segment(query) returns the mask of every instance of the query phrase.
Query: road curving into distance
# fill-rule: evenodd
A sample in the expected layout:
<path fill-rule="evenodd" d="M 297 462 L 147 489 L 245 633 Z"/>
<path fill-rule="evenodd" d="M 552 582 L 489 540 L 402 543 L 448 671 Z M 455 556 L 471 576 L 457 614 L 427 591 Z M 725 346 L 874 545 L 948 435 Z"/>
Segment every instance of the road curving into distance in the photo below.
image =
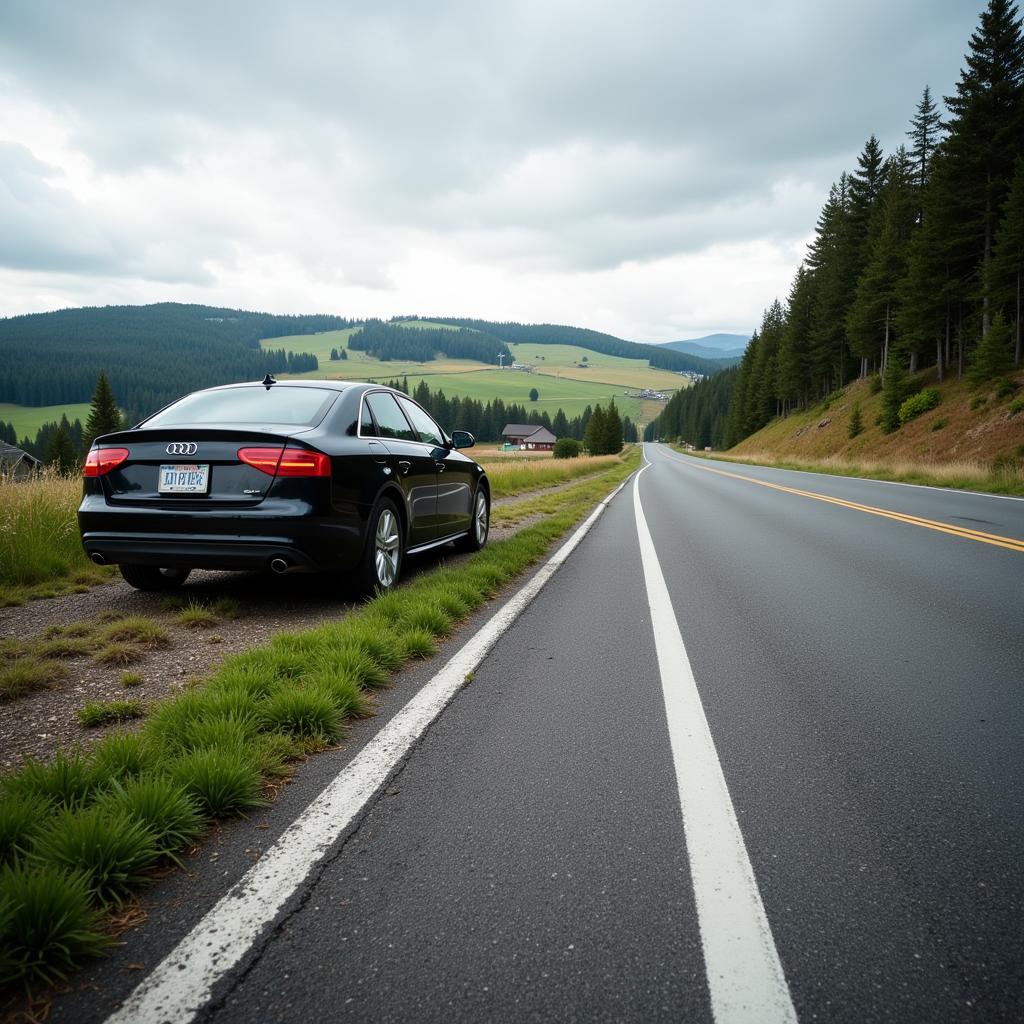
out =
<path fill-rule="evenodd" d="M 198 1020 L 578 1021 L 1012 1021 L 1024 1001 L 1024 812 L 1024 710 L 1024 501 L 695 460 L 647 444 L 647 467 L 617 496 L 578 547 L 497 643 L 367 810 L 234 971 L 221 978 Z M 80 999 L 53 1019 L 92 1019 Z"/>

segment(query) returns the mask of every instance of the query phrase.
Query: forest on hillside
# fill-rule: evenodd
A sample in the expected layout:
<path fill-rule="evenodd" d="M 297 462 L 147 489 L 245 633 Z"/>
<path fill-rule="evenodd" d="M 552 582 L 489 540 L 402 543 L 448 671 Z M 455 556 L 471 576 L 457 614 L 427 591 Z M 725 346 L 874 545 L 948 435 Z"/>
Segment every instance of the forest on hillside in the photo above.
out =
<path fill-rule="evenodd" d="M 499 353 L 511 365 L 512 355 L 504 342 L 488 333 L 462 328 L 448 329 L 409 327 L 393 322 L 386 323 L 377 319 L 367 320 L 363 327 L 350 335 L 348 346 L 351 350 L 365 351 L 383 361 L 399 360 L 425 362 L 434 360 L 439 352 L 453 359 L 467 359 L 498 365 Z"/>
<path fill-rule="evenodd" d="M 524 324 L 513 322 L 495 322 L 473 319 L 430 317 L 432 322 L 443 323 L 485 332 L 506 343 L 557 344 L 579 346 L 602 354 L 631 359 L 647 359 L 650 367 L 675 371 L 693 371 L 708 375 L 719 372 L 726 364 L 721 361 L 693 356 L 660 346 L 626 341 L 611 335 L 587 329 L 563 325 L 539 324 Z"/>
<path fill-rule="evenodd" d="M 831 188 L 806 256 L 795 275 L 785 305 L 777 300 L 767 309 L 736 372 L 679 393 L 648 428 L 649 436 L 675 437 L 729 448 L 779 415 L 808 407 L 854 378 L 880 373 L 894 408 L 915 386 L 907 377 L 927 369 L 941 381 L 947 374 L 967 375 L 980 384 L 1011 372 L 1022 358 L 1022 278 L 1024 274 L 1024 35 L 1016 6 L 1006 0 L 990 0 L 971 39 L 958 83 L 940 108 L 926 85 L 907 130 L 908 142 L 886 156 L 874 134 L 865 143 L 854 171 L 842 173 Z"/>
<path fill-rule="evenodd" d="M 354 322 L 335 316 L 283 316 L 196 305 L 166 303 L 144 306 L 113 306 L 63 310 L 0 319 L 0 358 L 5 368 L 0 380 L 0 401 L 23 405 L 42 406 L 88 402 L 102 370 L 115 381 L 119 400 L 132 422 L 191 390 L 226 382 L 260 378 L 268 372 L 303 372 L 318 368 L 317 358 L 309 353 L 260 350 L 259 343 L 263 338 L 305 334 L 348 327 Z"/>

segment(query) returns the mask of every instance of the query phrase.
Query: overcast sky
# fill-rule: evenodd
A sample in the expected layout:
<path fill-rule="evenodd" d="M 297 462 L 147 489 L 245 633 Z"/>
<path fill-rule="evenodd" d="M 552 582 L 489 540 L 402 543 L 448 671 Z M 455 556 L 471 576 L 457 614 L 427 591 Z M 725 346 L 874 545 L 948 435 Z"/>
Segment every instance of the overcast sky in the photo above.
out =
<path fill-rule="evenodd" d="M 0 316 L 80 305 L 186 301 L 278 312 L 327 312 L 360 317 L 414 313 L 570 323 L 641 341 L 688 338 L 718 331 L 749 333 L 774 297 L 784 298 L 829 188 L 874 131 L 887 152 L 899 145 L 926 83 L 937 98 L 952 91 L 982 4 L 964 0 L 735 0 L 731 3 L 580 0 L 305 2 L 0 1 Z"/>

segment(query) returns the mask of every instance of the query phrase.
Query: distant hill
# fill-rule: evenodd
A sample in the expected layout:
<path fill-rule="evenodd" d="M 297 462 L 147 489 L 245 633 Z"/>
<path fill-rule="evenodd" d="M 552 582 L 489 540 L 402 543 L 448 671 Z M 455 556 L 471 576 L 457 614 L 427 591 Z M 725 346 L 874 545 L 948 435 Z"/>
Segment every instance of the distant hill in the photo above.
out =
<path fill-rule="evenodd" d="M 435 317 L 428 317 L 432 322 L 484 331 L 507 343 L 517 344 L 523 343 L 559 345 L 573 345 L 603 354 L 632 359 L 645 358 L 650 366 L 675 372 L 690 371 L 711 375 L 723 369 L 724 365 L 719 359 L 710 360 L 672 350 L 670 345 L 657 345 L 633 342 L 592 330 L 564 325 L 542 324 L 524 324 L 513 322 L 494 322 L 474 319 Z"/>
<path fill-rule="evenodd" d="M 221 383 L 260 378 L 267 372 L 302 372 L 317 368 L 317 358 L 307 353 L 259 349 L 261 338 L 308 334 L 351 326 L 353 321 L 334 316 L 284 316 L 199 305 L 164 303 L 144 306 L 88 307 L 0 319 L 0 401 L 29 406 L 69 405 L 90 401 L 100 370 L 105 370 L 113 381 L 118 404 L 132 416 L 145 415 L 188 391 Z"/>
<path fill-rule="evenodd" d="M 660 343 L 662 347 L 703 358 L 737 361 L 741 358 L 749 341 L 749 337 L 744 335 L 719 333 L 689 340 Z"/>

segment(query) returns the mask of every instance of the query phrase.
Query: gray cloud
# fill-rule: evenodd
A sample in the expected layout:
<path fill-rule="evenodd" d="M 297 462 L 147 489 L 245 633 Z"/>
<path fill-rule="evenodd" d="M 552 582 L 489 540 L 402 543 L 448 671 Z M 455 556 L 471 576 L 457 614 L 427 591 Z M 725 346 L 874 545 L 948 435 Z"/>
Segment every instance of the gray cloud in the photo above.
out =
<path fill-rule="evenodd" d="M 33 161 L 30 139 L 15 138 L 0 154 L 0 258 L 7 267 L 72 270 L 203 284 L 253 257 L 288 259 L 317 280 L 380 290 L 393 288 L 388 268 L 409 246 L 433 244 L 519 272 L 586 272 L 757 238 L 788 244 L 808 234 L 831 181 L 852 165 L 865 138 L 874 131 L 889 149 L 899 144 L 924 84 L 950 92 L 978 14 L 958 0 L 867 0 L 860 4 L 798 0 L 727 5 L 658 0 L 626 4 L 604 0 L 530 0 L 467 4 L 451 0 L 373 4 L 245 0 L 68 4 L 62 0 L 9 0 L 0 7 L 0 61 L 12 92 L 54 113 L 99 180 L 123 184 L 136 201 L 128 222 L 113 199 L 92 210 L 59 185 L 54 169 Z"/>

